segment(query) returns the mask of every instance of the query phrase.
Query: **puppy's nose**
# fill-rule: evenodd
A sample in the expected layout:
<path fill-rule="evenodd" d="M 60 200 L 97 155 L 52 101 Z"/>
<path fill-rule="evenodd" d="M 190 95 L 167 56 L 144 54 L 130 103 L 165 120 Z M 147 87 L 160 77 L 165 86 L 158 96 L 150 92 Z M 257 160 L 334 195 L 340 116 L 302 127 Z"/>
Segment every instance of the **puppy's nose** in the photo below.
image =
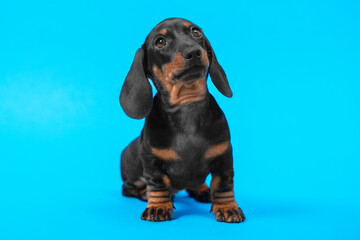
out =
<path fill-rule="evenodd" d="M 198 48 L 190 48 L 185 50 L 183 55 L 184 55 L 185 60 L 188 62 L 195 61 L 195 62 L 200 59 L 201 59 L 201 50 Z"/>

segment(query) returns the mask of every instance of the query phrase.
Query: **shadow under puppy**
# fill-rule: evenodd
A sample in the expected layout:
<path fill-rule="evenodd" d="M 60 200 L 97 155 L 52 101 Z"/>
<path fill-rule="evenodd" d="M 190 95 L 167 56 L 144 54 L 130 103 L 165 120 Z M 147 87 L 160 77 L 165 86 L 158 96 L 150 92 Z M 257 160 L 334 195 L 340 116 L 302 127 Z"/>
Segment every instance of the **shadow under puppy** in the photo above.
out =
<path fill-rule="evenodd" d="M 172 197 L 177 191 L 186 189 L 190 196 L 201 202 L 212 202 L 211 209 L 218 221 L 235 223 L 242 222 L 245 218 L 243 212 L 238 206 L 234 198 L 233 183 L 233 161 L 228 124 L 222 111 L 213 97 L 208 91 L 206 84 L 208 73 L 216 87 L 224 96 L 231 97 L 232 93 L 225 74 L 218 62 L 212 47 L 200 28 L 189 21 L 178 18 L 171 18 L 161 22 L 150 32 L 141 48 L 137 50 L 133 63 L 123 85 L 120 96 L 120 104 L 127 115 L 132 118 L 139 119 L 146 117 L 145 124 L 140 136 L 134 140 L 126 147 L 121 156 L 121 173 L 123 181 L 123 196 L 136 197 L 149 203 L 141 216 L 142 220 L 158 221 L 171 220 L 173 209 Z M 153 99 L 152 90 L 148 77 L 152 80 L 158 92 Z M 204 182 L 210 172 L 212 176 L 210 189 Z"/>

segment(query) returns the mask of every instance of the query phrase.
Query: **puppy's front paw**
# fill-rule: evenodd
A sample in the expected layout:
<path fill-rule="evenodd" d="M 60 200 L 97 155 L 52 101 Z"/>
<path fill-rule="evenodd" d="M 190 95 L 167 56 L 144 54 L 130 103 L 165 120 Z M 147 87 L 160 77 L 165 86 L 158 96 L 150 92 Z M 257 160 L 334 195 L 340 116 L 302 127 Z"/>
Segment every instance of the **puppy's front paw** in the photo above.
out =
<path fill-rule="evenodd" d="M 245 220 L 245 217 L 240 207 L 239 208 L 237 204 L 234 200 L 233 202 L 227 203 L 214 203 L 212 206 L 212 211 L 215 215 L 217 221 L 222 222 L 235 223 L 239 223 Z"/>
<path fill-rule="evenodd" d="M 147 207 L 143 213 L 142 212 L 141 219 L 144 220 L 153 221 L 158 222 L 156 221 L 161 221 L 172 220 L 173 206 L 172 202 L 166 202 L 164 203 L 148 203 Z"/>

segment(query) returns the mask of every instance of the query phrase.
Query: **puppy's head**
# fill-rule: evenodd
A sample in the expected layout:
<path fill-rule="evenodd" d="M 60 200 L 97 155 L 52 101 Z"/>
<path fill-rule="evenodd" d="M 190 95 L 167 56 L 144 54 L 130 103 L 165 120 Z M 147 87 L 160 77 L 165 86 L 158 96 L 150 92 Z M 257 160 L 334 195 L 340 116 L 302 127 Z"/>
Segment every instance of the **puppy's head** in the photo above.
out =
<path fill-rule="evenodd" d="M 231 97 L 232 93 L 225 74 L 223 70 L 217 61 L 215 54 L 209 42 L 200 28 L 187 20 L 176 18 L 171 18 L 163 21 L 154 28 L 147 37 L 142 47 L 137 50 L 133 63 L 123 85 L 120 96 L 120 102 L 126 114 L 131 117 L 139 119 L 144 117 L 150 112 L 152 104 L 152 92 L 151 87 L 147 79 L 150 78 L 153 82 L 162 98 L 171 106 L 175 106 L 191 104 L 205 99 L 207 92 L 206 80 L 209 73 L 212 80 L 217 89 L 227 97 Z"/>

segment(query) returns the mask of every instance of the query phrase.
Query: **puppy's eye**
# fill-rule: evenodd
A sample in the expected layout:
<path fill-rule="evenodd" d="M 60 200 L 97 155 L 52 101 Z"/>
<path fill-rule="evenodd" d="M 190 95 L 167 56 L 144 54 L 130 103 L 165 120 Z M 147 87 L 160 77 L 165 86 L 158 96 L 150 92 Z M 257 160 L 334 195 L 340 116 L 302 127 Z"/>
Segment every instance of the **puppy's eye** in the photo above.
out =
<path fill-rule="evenodd" d="M 201 37 L 202 35 L 201 30 L 199 28 L 195 27 L 194 26 L 191 30 L 192 35 L 195 37 Z"/>
<path fill-rule="evenodd" d="M 166 41 L 164 37 L 161 37 L 157 38 L 157 39 L 155 43 L 158 48 L 161 48 L 165 46 L 166 45 Z"/>

